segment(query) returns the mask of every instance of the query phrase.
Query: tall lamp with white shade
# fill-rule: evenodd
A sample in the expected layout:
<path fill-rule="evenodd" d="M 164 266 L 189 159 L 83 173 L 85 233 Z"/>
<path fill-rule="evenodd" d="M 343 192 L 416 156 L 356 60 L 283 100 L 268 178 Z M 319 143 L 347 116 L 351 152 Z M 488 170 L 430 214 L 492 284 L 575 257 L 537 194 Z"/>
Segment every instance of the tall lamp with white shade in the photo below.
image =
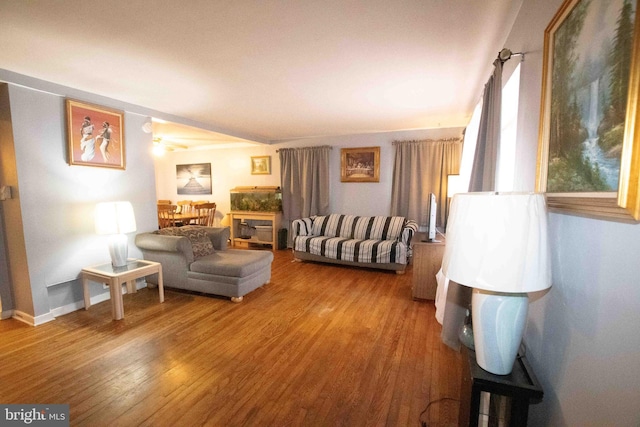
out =
<path fill-rule="evenodd" d="M 97 235 L 109 235 L 109 250 L 113 267 L 121 267 L 126 265 L 128 256 L 128 239 L 125 233 L 136 232 L 136 223 L 133 208 L 130 202 L 123 201 L 121 202 L 106 202 L 97 204 L 95 210 L 95 228 Z"/>
<path fill-rule="evenodd" d="M 472 316 L 476 357 L 479 366 L 489 372 L 499 375 L 508 375 L 512 370 L 522 338 L 528 311 L 528 293 L 544 290 L 551 286 L 550 260 L 547 231 L 547 213 L 544 195 L 533 193 L 466 193 L 455 195 L 451 205 L 443 265 L 443 272 L 449 279 L 473 289 L 472 300 Z"/>

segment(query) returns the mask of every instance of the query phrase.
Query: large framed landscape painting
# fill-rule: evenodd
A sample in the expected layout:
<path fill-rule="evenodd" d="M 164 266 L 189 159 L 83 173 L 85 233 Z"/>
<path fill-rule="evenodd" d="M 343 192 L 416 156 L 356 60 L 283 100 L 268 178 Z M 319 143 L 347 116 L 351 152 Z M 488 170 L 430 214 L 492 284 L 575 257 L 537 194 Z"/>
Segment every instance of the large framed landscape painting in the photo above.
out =
<path fill-rule="evenodd" d="M 70 165 L 77 165 L 125 169 L 124 112 L 70 99 L 66 99 L 66 129 L 68 145 L 68 156 Z"/>
<path fill-rule="evenodd" d="M 638 177 L 640 166 L 640 151 L 638 121 L 639 81 L 638 27 L 635 0 L 566 0 L 545 31 L 542 104 L 538 157 L 537 190 L 546 192 L 549 208 L 580 215 L 626 221 L 640 220 Z"/>

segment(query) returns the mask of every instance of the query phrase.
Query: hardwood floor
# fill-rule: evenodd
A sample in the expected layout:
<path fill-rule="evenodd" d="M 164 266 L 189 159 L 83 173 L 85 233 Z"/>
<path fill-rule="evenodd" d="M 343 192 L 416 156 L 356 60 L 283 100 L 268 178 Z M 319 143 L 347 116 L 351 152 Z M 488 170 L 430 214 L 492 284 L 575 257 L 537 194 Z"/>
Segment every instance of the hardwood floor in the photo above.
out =
<path fill-rule="evenodd" d="M 433 302 L 418 302 L 411 300 L 411 270 L 402 276 L 389 272 L 292 261 L 291 251 L 276 251 L 271 283 L 251 293 L 239 305 L 223 299 L 167 290 L 164 304 L 158 304 L 157 289 L 145 289 L 124 297 L 125 319 L 112 322 L 109 301 L 62 316 L 45 325 L 31 327 L 11 318 L 0 322 L 0 403 L 70 403 L 71 425 L 154 426 L 418 426 L 429 419 L 428 425 L 457 425 L 458 416 L 455 401 L 460 395 L 461 355 L 440 343 L 440 325 L 435 321 Z M 435 403 L 423 414 L 429 403 Z"/>

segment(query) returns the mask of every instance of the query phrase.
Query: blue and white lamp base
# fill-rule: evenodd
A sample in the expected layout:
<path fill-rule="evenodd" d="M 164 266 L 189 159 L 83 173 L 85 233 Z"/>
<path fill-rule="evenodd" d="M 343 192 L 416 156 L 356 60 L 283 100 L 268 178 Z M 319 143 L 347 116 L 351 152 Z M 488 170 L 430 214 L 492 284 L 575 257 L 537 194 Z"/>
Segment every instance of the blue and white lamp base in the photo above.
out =
<path fill-rule="evenodd" d="M 500 293 L 486 291 L 474 288 L 472 296 L 472 315 L 474 343 L 477 363 L 482 369 L 497 375 L 506 375 L 511 373 L 522 339 L 528 311 L 528 297 L 526 293 Z"/>
<path fill-rule="evenodd" d="M 128 254 L 128 239 L 126 235 L 122 234 L 115 234 L 110 236 L 109 237 L 109 250 L 112 262 L 112 267 L 122 267 L 127 264 Z"/>

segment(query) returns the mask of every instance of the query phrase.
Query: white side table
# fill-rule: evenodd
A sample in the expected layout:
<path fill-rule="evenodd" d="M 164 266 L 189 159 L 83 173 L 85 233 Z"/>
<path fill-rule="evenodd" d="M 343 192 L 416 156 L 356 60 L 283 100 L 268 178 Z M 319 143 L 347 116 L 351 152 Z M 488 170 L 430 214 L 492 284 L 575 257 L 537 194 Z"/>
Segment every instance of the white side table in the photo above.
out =
<path fill-rule="evenodd" d="M 84 295 L 85 311 L 91 306 L 88 285 L 89 280 L 101 283 L 106 283 L 109 287 L 112 306 L 112 315 L 114 320 L 119 320 L 124 318 L 124 313 L 122 293 L 122 283 L 126 284 L 128 293 L 135 293 L 137 290 L 135 284 L 136 279 L 158 273 L 158 284 L 160 303 L 164 303 L 164 293 L 162 273 L 162 267 L 160 263 L 144 260 L 129 260 L 125 266 L 114 268 L 111 263 L 102 264 L 90 267 L 83 268 L 81 272 Z"/>

